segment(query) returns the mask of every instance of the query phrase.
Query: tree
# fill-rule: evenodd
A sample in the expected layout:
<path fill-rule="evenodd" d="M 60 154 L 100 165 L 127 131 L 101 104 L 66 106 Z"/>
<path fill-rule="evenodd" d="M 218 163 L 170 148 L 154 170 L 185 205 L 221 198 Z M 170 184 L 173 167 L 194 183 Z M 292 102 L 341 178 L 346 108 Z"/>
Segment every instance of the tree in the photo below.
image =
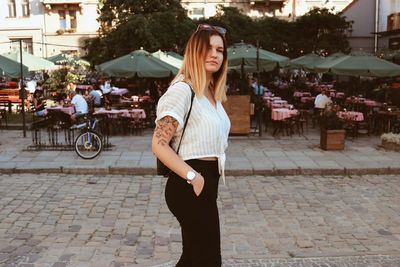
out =
<path fill-rule="evenodd" d="M 89 51 L 88 58 L 95 64 L 97 64 L 126 54 L 142 47 L 146 50 L 153 51 L 160 49 L 182 52 L 186 41 L 195 27 L 194 22 L 187 17 L 186 12 L 177 0 L 168 0 L 164 1 L 154 0 L 103 0 L 99 9 L 100 15 L 98 19 L 101 25 L 99 32 L 99 37 L 92 39 L 86 44 Z"/>
<path fill-rule="evenodd" d="M 223 27 L 227 29 L 226 37 L 228 46 L 243 41 L 249 43 L 255 43 L 257 30 L 255 21 L 248 16 L 244 14 L 238 9 L 235 7 L 229 7 L 219 6 L 216 16 L 209 18 L 208 20 L 200 21 L 200 23 L 208 23 L 214 25 L 218 25 Z"/>
<path fill-rule="evenodd" d="M 301 50 L 304 53 L 314 52 L 319 54 L 328 55 L 339 51 L 346 52 L 350 50 L 349 44 L 346 37 L 347 30 L 351 27 L 351 23 L 347 21 L 342 17 L 325 8 L 314 8 L 303 16 L 298 19 L 294 24 L 294 28 L 289 55 L 294 56 L 302 55 Z"/>

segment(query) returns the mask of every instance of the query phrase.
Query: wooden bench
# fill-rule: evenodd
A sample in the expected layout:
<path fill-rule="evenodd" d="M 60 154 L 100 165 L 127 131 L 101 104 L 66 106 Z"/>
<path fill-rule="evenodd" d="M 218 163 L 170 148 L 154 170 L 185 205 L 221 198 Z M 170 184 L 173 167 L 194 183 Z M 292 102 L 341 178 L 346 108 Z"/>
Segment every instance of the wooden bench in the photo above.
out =
<path fill-rule="evenodd" d="M 21 105 L 23 103 L 22 102 L 19 96 L 19 89 L 1 89 L 0 92 L 0 107 L 4 107 L 7 108 L 9 113 L 11 113 L 12 105 L 13 104 Z M 27 96 L 29 93 L 27 90 L 26 92 Z"/>

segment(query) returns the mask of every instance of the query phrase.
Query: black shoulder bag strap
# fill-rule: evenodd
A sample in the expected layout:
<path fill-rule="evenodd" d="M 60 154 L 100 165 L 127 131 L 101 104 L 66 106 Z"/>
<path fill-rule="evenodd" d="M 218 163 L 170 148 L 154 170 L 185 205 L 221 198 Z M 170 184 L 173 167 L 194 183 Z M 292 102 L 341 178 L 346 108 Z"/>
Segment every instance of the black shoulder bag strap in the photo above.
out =
<path fill-rule="evenodd" d="M 179 155 L 179 151 L 182 140 L 185 132 L 186 128 L 191 112 L 193 104 L 193 102 L 195 94 L 193 90 L 191 85 L 188 83 L 187 83 L 189 86 L 191 90 L 191 102 L 189 110 L 185 120 L 184 126 L 182 132 L 182 133 L 178 146 L 176 153 Z"/>

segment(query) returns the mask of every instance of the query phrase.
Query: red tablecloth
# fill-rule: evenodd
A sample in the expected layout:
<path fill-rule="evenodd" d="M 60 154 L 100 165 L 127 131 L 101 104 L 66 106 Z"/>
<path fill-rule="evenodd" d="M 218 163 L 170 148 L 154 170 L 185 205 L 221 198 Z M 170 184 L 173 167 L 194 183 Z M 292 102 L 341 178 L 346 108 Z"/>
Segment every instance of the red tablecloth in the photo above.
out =
<path fill-rule="evenodd" d="M 52 110 L 60 110 L 67 114 L 71 115 L 75 113 L 75 107 L 73 106 L 68 106 L 66 107 L 58 105 L 59 106 L 55 106 L 46 108 L 47 111 Z"/>
<path fill-rule="evenodd" d="M 276 108 L 272 109 L 271 116 L 272 120 L 283 120 L 290 117 L 298 114 L 298 110 L 294 109 L 292 110 L 285 108 Z"/>
<path fill-rule="evenodd" d="M 101 114 L 106 114 L 110 116 L 111 118 L 116 117 L 119 115 L 126 117 L 130 117 L 133 114 L 137 114 L 140 118 L 144 119 L 146 118 L 146 114 L 144 110 L 142 109 L 119 109 L 121 110 L 115 109 L 107 110 L 104 108 L 100 108 L 99 110 L 94 113 L 94 115 Z"/>
<path fill-rule="evenodd" d="M 119 88 L 117 89 L 113 89 L 111 92 L 112 95 L 119 95 L 121 96 L 129 92 L 128 89 L 124 88 Z"/>
<path fill-rule="evenodd" d="M 310 102 L 314 102 L 315 98 L 316 97 L 310 96 L 303 96 L 305 97 L 301 97 L 300 101 L 303 103 Z"/>
<path fill-rule="evenodd" d="M 351 111 L 342 112 L 344 111 L 340 111 L 337 113 L 338 117 L 339 117 L 343 119 L 347 119 L 357 121 L 363 121 L 364 119 L 363 113 L 359 112 Z"/>
<path fill-rule="evenodd" d="M 293 96 L 296 97 L 307 97 L 311 96 L 311 93 L 309 92 L 303 92 L 297 91 L 295 92 L 294 92 Z"/>

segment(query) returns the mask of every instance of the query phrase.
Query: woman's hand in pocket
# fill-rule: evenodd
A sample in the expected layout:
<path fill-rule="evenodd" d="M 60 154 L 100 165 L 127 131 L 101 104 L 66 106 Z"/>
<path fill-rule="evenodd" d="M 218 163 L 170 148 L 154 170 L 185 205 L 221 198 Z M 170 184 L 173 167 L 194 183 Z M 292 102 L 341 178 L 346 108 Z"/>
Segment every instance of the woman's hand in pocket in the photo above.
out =
<path fill-rule="evenodd" d="M 204 187 L 204 178 L 201 174 L 197 174 L 195 178 L 192 182 L 193 189 L 197 197 L 198 196 L 201 194 L 201 193 Z"/>

